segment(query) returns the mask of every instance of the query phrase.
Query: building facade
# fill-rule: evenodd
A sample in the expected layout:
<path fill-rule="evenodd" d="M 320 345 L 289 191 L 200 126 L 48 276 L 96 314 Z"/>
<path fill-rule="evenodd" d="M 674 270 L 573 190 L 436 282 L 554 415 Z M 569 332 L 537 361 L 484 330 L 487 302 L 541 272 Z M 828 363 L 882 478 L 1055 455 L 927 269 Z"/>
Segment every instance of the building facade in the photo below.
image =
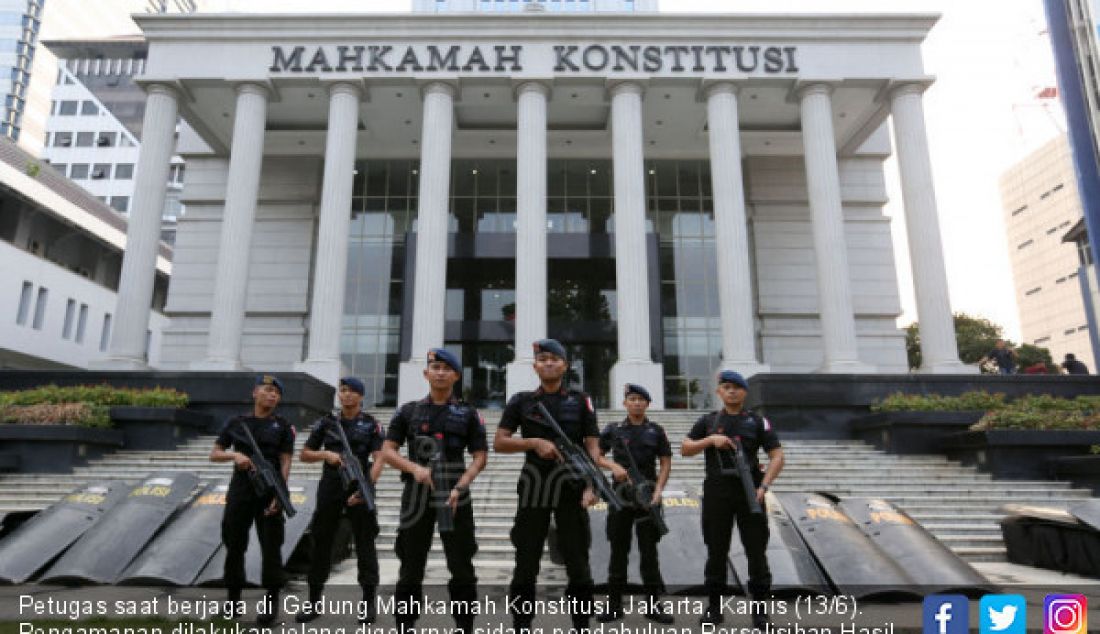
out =
<path fill-rule="evenodd" d="M 534 386 L 531 342 L 549 334 L 570 345 L 573 377 L 603 405 L 616 404 L 624 381 L 649 385 L 658 407 L 703 407 L 716 369 L 730 366 L 746 372 L 906 372 L 895 266 L 912 266 L 926 372 L 959 372 L 920 95 L 928 84 L 918 48 L 936 16 L 584 15 L 547 11 L 538 13 L 335 16 L 146 16 L 138 19 L 149 45 L 143 144 L 137 170 L 123 296 L 143 291 L 168 168 L 177 111 L 196 133 L 178 146 L 189 167 L 182 198 L 189 211 L 179 224 L 161 368 L 304 370 L 333 383 L 344 370 L 364 376 L 374 403 L 391 404 L 420 395 L 425 349 L 444 344 L 462 356 L 466 396 L 482 406 L 500 406 L 509 394 Z M 885 126 L 891 118 L 896 133 L 912 262 L 895 263 L 884 205 L 883 160 L 893 152 Z M 144 367 L 137 354 L 146 309 L 122 302 L 107 367 Z"/>
<path fill-rule="evenodd" d="M 139 37 L 120 37 L 103 40 L 48 42 L 44 43 L 60 60 L 42 155 L 59 172 L 66 175 L 109 206 L 124 215 L 129 213 L 134 187 L 134 170 L 140 150 L 141 125 L 145 106 L 145 93 L 133 80 L 144 71 L 146 52 L 145 41 Z M 180 198 L 185 168 L 182 158 L 174 155 L 170 169 L 166 203 L 162 215 L 162 239 L 169 244 L 174 243 L 176 224 L 184 210 Z"/>
<path fill-rule="evenodd" d="M 1080 285 L 1078 254 L 1061 246 L 1062 238 L 1082 217 L 1082 208 L 1074 176 L 1071 152 L 1067 138 L 1061 135 L 1047 143 L 1005 172 L 1000 181 L 1007 238 L 1023 342 L 1049 349 L 1056 363 L 1060 363 L 1066 353 L 1072 353 L 1091 367 L 1095 367 L 1086 313 Z"/>
<path fill-rule="evenodd" d="M 0 139 L 0 271 L 0 296 L 8 309 L 0 323 L 0 368 L 34 369 L 85 368 L 108 351 L 118 299 L 117 292 L 127 232 L 126 221 L 91 195 L 7 139 Z M 150 301 L 150 316 L 141 353 L 148 363 L 158 366 L 161 332 L 168 320 L 163 314 L 171 252 L 162 244 L 156 253 L 155 272 Z"/>
<path fill-rule="evenodd" d="M 138 33 L 138 29 L 130 17 L 131 13 L 187 13 L 196 11 L 202 3 L 196 0 L 0 0 L 0 94 L 5 98 L 3 119 L 0 123 L 0 133 L 19 142 L 22 147 L 33 154 L 39 155 L 45 145 L 46 122 L 51 112 L 51 96 L 58 70 L 57 60 L 52 53 L 41 46 L 41 41 L 74 38 L 95 38 Z"/>

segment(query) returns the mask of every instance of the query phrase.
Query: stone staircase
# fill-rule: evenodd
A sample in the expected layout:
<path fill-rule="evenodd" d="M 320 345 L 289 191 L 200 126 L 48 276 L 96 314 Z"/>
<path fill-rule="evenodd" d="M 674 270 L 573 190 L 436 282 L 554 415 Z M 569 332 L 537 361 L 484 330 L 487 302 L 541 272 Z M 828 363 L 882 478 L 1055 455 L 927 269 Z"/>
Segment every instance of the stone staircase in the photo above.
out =
<path fill-rule="evenodd" d="M 826 491 L 842 496 L 871 496 L 887 498 L 906 511 L 967 561 L 1004 561 L 1004 548 L 998 524 L 1000 505 L 1010 502 L 1063 508 L 1090 495 L 1087 490 L 1072 489 L 1068 483 L 1043 481 L 993 481 L 991 477 L 938 456 L 891 456 L 859 441 L 783 438 L 787 464 L 773 491 Z M 71 474 L 12 474 L 0 476 L 0 512 L 42 509 L 85 481 L 107 479 L 137 479 L 152 471 L 175 470 L 192 471 L 205 478 L 228 477 L 231 466 L 206 461 L 214 436 L 203 436 L 172 451 L 122 451 L 95 461 Z M 524 456 L 520 455 L 491 455 L 488 466 L 475 483 L 473 492 L 479 544 L 478 565 L 502 565 L 511 561 L 513 551 L 508 537 L 515 509 L 515 484 Z M 680 458 L 679 443 L 698 416 L 698 412 L 666 411 L 650 416 L 666 428 L 674 450 L 672 481 L 699 486 L 703 477 L 703 457 Z M 387 468 L 378 486 L 381 532 L 377 542 L 380 559 L 395 559 L 392 546 L 397 530 L 401 484 L 396 471 Z M 305 464 L 294 460 L 291 478 L 319 478 L 320 464 Z M 500 412 L 486 412 L 486 422 L 491 438 Z M 599 412 L 602 422 L 621 420 L 623 412 Z M 441 542 L 434 540 L 432 558 L 442 558 Z M 392 411 L 375 411 L 380 421 L 388 421 Z M 299 433 L 299 448 L 307 434 Z"/>

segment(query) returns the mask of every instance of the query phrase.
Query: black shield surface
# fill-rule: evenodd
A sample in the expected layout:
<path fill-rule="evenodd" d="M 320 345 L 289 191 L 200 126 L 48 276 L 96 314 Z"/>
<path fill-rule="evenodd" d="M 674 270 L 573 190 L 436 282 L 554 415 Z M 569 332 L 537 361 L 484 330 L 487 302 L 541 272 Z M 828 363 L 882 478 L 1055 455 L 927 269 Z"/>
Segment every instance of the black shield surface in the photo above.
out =
<path fill-rule="evenodd" d="M 122 481 L 93 482 L 79 488 L 23 524 L 0 543 L 0 582 L 16 584 L 25 582 L 57 557 L 91 528 L 129 492 L 130 484 Z"/>
<path fill-rule="evenodd" d="M 42 577 L 42 583 L 114 583 L 125 568 L 139 553 L 184 501 L 191 496 L 199 480 L 195 474 L 183 472 L 163 472 L 149 476 L 130 489 L 125 498 L 107 512 L 105 516 L 81 537 Z"/>

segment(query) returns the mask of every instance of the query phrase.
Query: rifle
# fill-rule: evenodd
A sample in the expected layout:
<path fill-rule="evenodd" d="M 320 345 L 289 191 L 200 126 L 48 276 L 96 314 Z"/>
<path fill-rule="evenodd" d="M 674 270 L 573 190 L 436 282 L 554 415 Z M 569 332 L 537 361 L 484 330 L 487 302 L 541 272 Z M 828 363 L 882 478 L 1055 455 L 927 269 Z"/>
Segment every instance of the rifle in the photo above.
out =
<path fill-rule="evenodd" d="M 751 514 L 763 514 L 763 509 L 756 497 L 756 489 L 740 437 L 732 438 L 734 450 L 717 450 L 722 475 L 734 475 L 739 479 L 743 488 L 749 508 Z"/>
<path fill-rule="evenodd" d="M 536 402 L 536 406 L 543 418 L 543 424 L 549 426 L 556 436 L 554 441 L 556 446 L 565 459 L 565 463 L 577 478 L 585 480 L 595 489 L 597 493 L 608 505 L 609 510 L 618 512 L 623 510 L 624 505 L 612 488 L 602 471 L 598 469 L 585 449 L 578 446 L 570 440 L 557 422 L 541 402 Z"/>
<path fill-rule="evenodd" d="M 653 505 L 652 501 L 655 485 L 647 480 L 642 473 L 634 457 L 622 437 L 617 430 L 613 430 L 613 445 L 616 455 L 621 454 L 626 457 L 626 466 L 633 493 L 634 505 L 648 513 L 648 519 L 653 523 L 660 538 L 669 533 L 669 529 L 663 518 L 661 504 Z"/>
<path fill-rule="evenodd" d="M 376 510 L 375 501 L 370 482 L 363 472 L 362 464 L 352 450 L 348 439 L 338 417 L 334 417 L 334 423 L 343 446 L 340 454 L 342 466 L 338 469 L 345 491 L 354 487 L 359 493 L 364 501 L 367 511 L 372 512 Z"/>
<path fill-rule="evenodd" d="M 417 451 L 418 456 L 428 455 L 428 461 L 427 466 L 431 472 L 432 483 L 431 504 L 435 507 L 437 524 L 440 534 L 452 532 L 454 528 L 454 520 L 452 510 L 447 502 L 450 494 L 446 480 L 446 458 L 444 450 L 443 434 L 439 433 L 432 437 L 419 437 L 420 446 Z"/>
<path fill-rule="evenodd" d="M 250 481 L 257 496 L 264 499 L 269 493 L 273 493 L 286 517 L 291 519 L 297 512 L 290 500 L 289 492 L 281 475 L 262 454 L 248 426 L 244 421 L 240 421 L 240 425 L 244 432 L 253 453 L 250 457 L 255 468 L 248 472 Z"/>

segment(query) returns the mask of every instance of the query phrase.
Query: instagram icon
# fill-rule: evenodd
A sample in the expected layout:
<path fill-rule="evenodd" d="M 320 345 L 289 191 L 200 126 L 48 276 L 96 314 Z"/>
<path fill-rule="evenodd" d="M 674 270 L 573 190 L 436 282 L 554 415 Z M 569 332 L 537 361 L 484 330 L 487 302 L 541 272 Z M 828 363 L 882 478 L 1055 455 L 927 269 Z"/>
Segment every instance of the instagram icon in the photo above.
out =
<path fill-rule="evenodd" d="M 1087 634 L 1087 601 L 1085 595 L 1057 594 L 1045 596 L 1044 605 L 1044 634 Z"/>

